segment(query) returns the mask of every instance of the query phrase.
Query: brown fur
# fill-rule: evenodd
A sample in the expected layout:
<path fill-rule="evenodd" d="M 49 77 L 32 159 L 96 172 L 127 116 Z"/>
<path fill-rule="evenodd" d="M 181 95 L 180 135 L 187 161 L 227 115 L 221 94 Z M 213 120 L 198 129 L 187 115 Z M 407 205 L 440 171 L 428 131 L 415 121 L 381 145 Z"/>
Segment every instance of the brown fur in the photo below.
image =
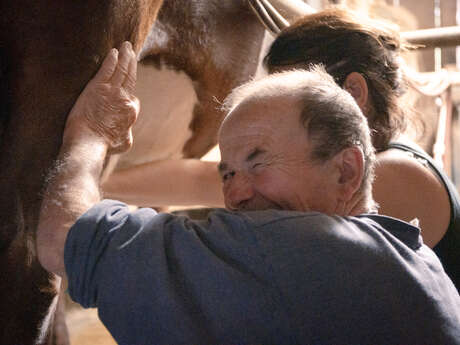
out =
<path fill-rule="evenodd" d="M 41 200 L 41 193 L 46 175 L 58 152 L 67 114 L 81 91 L 99 67 L 100 63 L 110 48 L 119 46 L 125 40 L 133 41 L 135 49 L 139 50 L 161 4 L 161 0 L 87 1 L 2 1 L 0 5 L 0 84 L 1 95 L 0 128 L 0 277 L 0 344 L 37 344 L 38 328 L 48 311 L 50 304 L 56 293 L 51 282 L 53 277 L 39 266 L 34 250 L 34 236 Z M 52 337 L 48 336 L 48 343 L 52 343 Z"/>
<path fill-rule="evenodd" d="M 193 120 L 190 126 L 193 134 L 184 147 L 184 157 L 189 158 L 201 157 L 217 143 L 217 132 L 224 115 L 220 108 L 220 104 L 233 88 L 248 80 L 254 75 L 257 67 L 259 53 L 263 38 L 264 31 L 245 0 L 224 1 L 220 0 L 165 0 L 157 21 L 169 24 L 165 28 L 170 39 L 166 49 L 159 51 L 150 51 L 147 60 L 159 65 L 161 61 L 177 70 L 185 72 L 193 80 L 199 103 L 194 110 Z M 225 52 L 220 52 L 225 58 L 225 65 L 217 65 L 212 51 L 225 41 Z"/>

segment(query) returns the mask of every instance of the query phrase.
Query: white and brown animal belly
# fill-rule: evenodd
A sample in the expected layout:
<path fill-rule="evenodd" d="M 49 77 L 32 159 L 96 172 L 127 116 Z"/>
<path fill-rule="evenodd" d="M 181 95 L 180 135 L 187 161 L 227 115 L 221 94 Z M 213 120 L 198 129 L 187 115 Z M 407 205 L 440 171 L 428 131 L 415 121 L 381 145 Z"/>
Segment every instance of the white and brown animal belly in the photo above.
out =
<path fill-rule="evenodd" d="M 164 66 L 158 69 L 152 65 L 139 63 L 138 68 L 138 79 L 136 89 L 136 94 L 141 104 L 141 110 L 137 121 L 133 129 L 134 142 L 131 150 L 118 158 L 116 169 L 122 169 L 149 162 L 168 159 L 183 159 L 183 145 L 193 136 L 189 125 L 192 121 L 194 108 L 198 101 L 191 78 L 183 72 Z"/>
<path fill-rule="evenodd" d="M 176 1 L 166 0 L 139 56 L 138 77 L 136 94 L 141 101 L 141 113 L 133 130 L 134 140 L 133 148 L 127 153 L 111 159 L 106 172 L 120 170 L 146 163 L 187 158 L 200 158 L 216 145 L 218 128 L 224 116 L 219 105 L 233 88 L 249 80 L 254 76 L 259 65 L 260 53 L 264 36 L 264 29 L 245 1 L 241 0 L 226 2 L 219 0 L 182 0 Z M 162 169 L 160 165 L 151 169 Z"/>

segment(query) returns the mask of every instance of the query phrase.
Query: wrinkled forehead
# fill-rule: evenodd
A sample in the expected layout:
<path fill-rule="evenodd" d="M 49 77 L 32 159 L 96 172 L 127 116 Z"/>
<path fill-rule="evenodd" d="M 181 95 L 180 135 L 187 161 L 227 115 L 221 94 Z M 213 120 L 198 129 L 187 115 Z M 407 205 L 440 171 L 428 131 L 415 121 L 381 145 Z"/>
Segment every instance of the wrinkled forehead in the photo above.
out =
<path fill-rule="evenodd" d="M 226 117 L 221 126 L 219 133 L 218 141 L 221 152 L 231 146 L 231 147 L 235 148 L 235 146 L 244 147 L 247 141 L 263 135 L 264 131 L 261 130 L 261 126 L 268 127 L 270 122 L 270 120 L 261 121 L 259 116 L 258 118 L 255 113 L 251 111 L 251 108 L 241 107 L 243 108 L 237 108 Z"/>

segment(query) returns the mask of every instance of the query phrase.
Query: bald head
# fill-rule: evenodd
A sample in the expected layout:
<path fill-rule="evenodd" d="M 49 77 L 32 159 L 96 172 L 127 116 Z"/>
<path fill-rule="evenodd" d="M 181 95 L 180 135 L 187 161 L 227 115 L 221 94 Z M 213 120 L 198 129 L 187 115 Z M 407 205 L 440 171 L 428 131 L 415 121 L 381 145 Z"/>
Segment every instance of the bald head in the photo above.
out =
<path fill-rule="evenodd" d="M 294 70 L 286 72 L 276 73 L 267 76 L 263 78 L 246 83 L 235 89 L 226 99 L 223 106 L 227 113 L 231 113 L 232 110 L 241 103 L 249 99 L 255 100 L 266 97 L 283 97 L 290 96 L 301 100 L 304 96 L 309 97 L 321 97 L 324 93 L 328 93 L 327 98 L 335 95 L 351 99 L 348 94 L 341 89 L 324 69 L 318 66 L 312 66 L 311 70 Z M 353 107 L 355 102 L 349 102 Z"/>

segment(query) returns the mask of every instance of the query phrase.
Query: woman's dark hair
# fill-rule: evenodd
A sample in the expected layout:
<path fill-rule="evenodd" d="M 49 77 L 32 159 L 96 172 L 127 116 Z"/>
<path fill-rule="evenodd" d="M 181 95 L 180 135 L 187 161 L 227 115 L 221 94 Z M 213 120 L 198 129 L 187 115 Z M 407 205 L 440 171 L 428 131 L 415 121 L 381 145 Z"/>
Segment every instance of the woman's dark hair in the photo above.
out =
<path fill-rule="evenodd" d="M 404 89 L 399 64 L 399 51 L 404 48 L 397 33 L 384 24 L 356 14 L 348 10 L 335 7 L 302 18 L 291 26 L 281 32 L 272 45 L 266 57 L 264 62 L 269 72 L 283 69 L 305 67 L 311 64 L 322 64 L 339 85 L 343 86 L 346 77 L 352 72 L 358 72 L 366 79 L 372 104 L 366 115 L 372 132 L 372 141 L 377 151 L 385 150 L 389 142 L 396 133 L 404 131 L 406 124 L 403 113 L 398 104 L 398 98 L 404 93 Z"/>

